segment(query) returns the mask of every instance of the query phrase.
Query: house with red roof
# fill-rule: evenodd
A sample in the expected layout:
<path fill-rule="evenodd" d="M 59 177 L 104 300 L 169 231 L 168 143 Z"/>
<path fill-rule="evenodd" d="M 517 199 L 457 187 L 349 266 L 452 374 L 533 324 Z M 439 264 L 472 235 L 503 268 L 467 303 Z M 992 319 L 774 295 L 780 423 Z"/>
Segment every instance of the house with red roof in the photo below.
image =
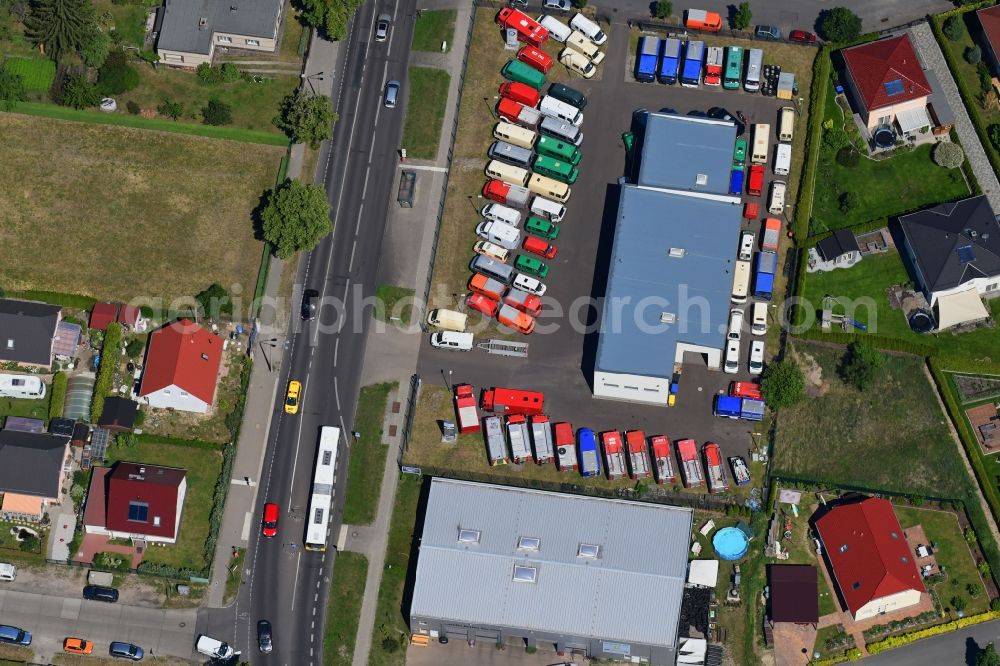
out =
<path fill-rule="evenodd" d="M 982 31 L 982 37 L 981 42 L 984 46 L 983 50 L 995 76 L 1000 76 L 1000 6 L 992 6 L 980 10 L 976 12 Z"/>
<path fill-rule="evenodd" d="M 151 334 L 139 392 L 140 400 L 152 407 L 202 413 L 207 412 L 213 403 L 222 356 L 224 340 L 190 320 L 184 319 L 169 324 Z"/>
<path fill-rule="evenodd" d="M 882 126 L 897 126 L 900 132 L 908 134 L 935 126 L 927 112 L 927 98 L 932 94 L 932 90 L 914 50 L 908 34 L 897 36 L 844 49 L 841 53 L 845 66 L 846 83 L 862 120 L 870 131 Z"/>
<path fill-rule="evenodd" d="M 181 469 L 121 461 L 110 467 L 94 467 L 84 513 L 85 533 L 104 535 L 112 538 L 141 539 L 152 542 L 175 543 L 177 539 L 186 492 L 186 471 Z"/>
<path fill-rule="evenodd" d="M 825 557 L 841 596 L 856 621 L 899 610 L 919 603 L 925 589 L 890 501 L 879 498 L 866 498 L 860 501 L 833 506 L 814 523 Z"/>
<path fill-rule="evenodd" d="M 89 322 L 89 328 L 97 330 L 106 330 L 108 324 L 115 321 L 133 330 L 138 329 L 142 319 L 140 309 L 135 306 L 111 302 L 104 302 L 93 305 Z"/>

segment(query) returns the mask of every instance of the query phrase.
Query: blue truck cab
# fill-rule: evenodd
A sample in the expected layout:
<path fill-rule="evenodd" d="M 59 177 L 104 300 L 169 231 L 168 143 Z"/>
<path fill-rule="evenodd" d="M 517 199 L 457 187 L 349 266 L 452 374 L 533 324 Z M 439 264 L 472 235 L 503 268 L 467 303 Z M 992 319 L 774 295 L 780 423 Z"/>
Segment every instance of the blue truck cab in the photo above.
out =
<path fill-rule="evenodd" d="M 721 395 L 716 397 L 714 412 L 716 416 L 734 419 L 740 418 L 741 412 L 741 399 L 736 397 Z"/>
<path fill-rule="evenodd" d="M 733 168 L 731 171 L 731 175 L 729 189 L 729 193 L 733 195 L 739 196 L 742 192 L 743 187 L 744 173 L 742 168 Z"/>

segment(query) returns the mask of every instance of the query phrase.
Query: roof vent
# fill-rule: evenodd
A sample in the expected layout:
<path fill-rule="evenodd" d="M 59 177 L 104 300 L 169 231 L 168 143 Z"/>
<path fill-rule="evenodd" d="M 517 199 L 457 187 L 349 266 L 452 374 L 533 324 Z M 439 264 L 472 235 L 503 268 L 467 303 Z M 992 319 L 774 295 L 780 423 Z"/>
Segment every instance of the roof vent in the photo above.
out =
<path fill-rule="evenodd" d="M 674 324 L 676 321 L 676 314 L 669 312 L 662 312 L 660 318 L 661 323 L 668 324 Z"/>
<path fill-rule="evenodd" d="M 708 177 L 706 174 L 702 174 L 698 173 L 696 177 L 696 184 L 700 186 L 706 186 L 708 183 Z"/>
<path fill-rule="evenodd" d="M 538 551 L 540 547 L 540 539 L 535 537 L 527 537 L 521 536 L 518 540 L 518 550 Z"/>
<path fill-rule="evenodd" d="M 669 256 L 673 258 L 682 258 L 686 256 L 687 252 L 685 248 L 675 247 L 671 247 L 669 250 Z"/>
<path fill-rule="evenodd" d="M 202 16 L 199 20 L 199 29 L 204 29 L 207 25 L 207 18 Z"/>
<path fill-rule="evenodd" d="M 579 543 L 577 558 L 598 559 L 600 552 L 600 548 L 598 545 L 583 543 Z"/>
<path fill-rule="evenodd" d="M 237 10 L 237 6 L 233 5 L 230 6 L 230 11 L 232 12 L 236 12 Z"/>
<path fill-rule="evenodd" d="M 202 353 L 201 356 L 202 359 L 206 361 L 210 360 L 207 354 L 207 353 Z"/>

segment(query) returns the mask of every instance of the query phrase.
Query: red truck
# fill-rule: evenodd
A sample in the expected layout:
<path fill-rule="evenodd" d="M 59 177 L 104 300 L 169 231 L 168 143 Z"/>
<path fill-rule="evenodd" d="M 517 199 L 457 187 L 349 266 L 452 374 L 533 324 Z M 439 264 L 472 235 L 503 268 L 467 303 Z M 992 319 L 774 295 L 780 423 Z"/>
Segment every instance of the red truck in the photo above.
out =
<path fill-rule="evenodd" d="M 553 429 L 558 467 L 560 471 L 574 470 L 575 471 L 579 469 L 576 447 L 576 442 L 572 424 L 567 422 L 559 422 L 554 424 Z"/>
<path fill-rule="evenodd" d="M 703 449 L 706 465 L 708 485 L 709 491 L 714 494 L 726 491 L 729 487 L 728 481 L 725 470 L 725 466 L 719 446 L 713 442 L 707 442 Z"/>
<path fill-rule="evenodd" d="M 518 414 L 514 414 L 507 417 L 507 433 L 512 455 L 511 459 L 514 464 L 520 464 L 524 462 L 530 462 L 532 459 L 532 453 L 530 443 L 529 427 L 524 415 Z"/>
<path fill-rule="evenodd" d="M 621 434 L 617 431 L 605 431 L 600 435 L 604 453 L 608 481 L 624 477 L 626 473 L 626 466 L 625 462 L 624 449 L 621 438 Z"/>
<path fill-rule="evenodd" d="M 647 453 L 647 445 L 644 432 L 640 430 L 632 430 L 625 433 L 630 473 L 630 478 L 635 479 L 648 478 L 651 474 Z"/>
<path fill-rule="evenodd" d="M 543 118 L 541 112 L 536 109 L 532 108 L 506 97 L 502 97 L 497 105 L 497 113 L 505 121 L 533 130 L 537 127 Z"/>
<path fill-rule="evenodd" d="M 722 26 L 722 20 L 721 15 L 717 13 L 699 9 L 688 9 L 686 15 L 685 28 L 709 32 L 717 32 L 721 30 Z"/>
<path fill-rule="evenodd" d="M 531 428 L 532 442 L 534 449 L 534 455 L 536 464 L 546 464 L 554 461 L 554 450 L 551 425 L 548 416 L 544 415 L 536 415 L 531 417 Z"/>
<path fill-rule="evenodd" d="M 680 464 L 680 469 L 683 481 L 686 488 L 692 488 L 704 485 L 705 481 L 705 477 L 701 462 L 699 457 L 695 440 L 691 439 L 684 439 L 676 443 L 677 453 Z"/>
<path fill-rule="evenodd" d="M 482 410 L 499 414 L 518 414 L 531 415 L 542 414 L 544 407 L 544 393 L 540 392 L 497 387 L 483 391 L 480 406 Z"/>
<path fill-rule="evenodd" d="M 748 181 L 748 194 L 752 196 L 761 196 L 763 188 L 765 172 L 765 167 L 762 165 L 753 165 L 750 169 L 750 173 Z"/>
<path fill-rule="evenodd" d="M 468 384 L 460 384 L 455 387 L 454 394 L 454 400 L 459 433 L 469 433 L 478 432 L 482 429 L 476 403 L 476 399 L 473 387 Z"/>
<path fill-rule="evenodd" d="M 766 218 L 764 225 L 764 233 L 762 234 L 761 249 L 765 251 L 777 252 L 780 239 L 781 221 L 776 218 Z"/>
<path fill-rule="evenodd" d="M 671 458 L 670 443 L 669 439 L 663 435 L 652 436 L 651 441 L 653 461 L 653 467 L 657 484 L 674 483 L 676 480 L 676 474 L 674 470 Z"/>
<path fill-rule="evenodd" d="M 534 88 L 525 84 L 518 82 L 507 82 L 499 86 L 499 94 L 503 97 L 508 98 L 529 107 L 536 108 L 540 100 L 540 92 Z"/>
<path fill-rule="evenodd" d="M 498 12 L 495 21 L 502 29 L 514 29 L 517 33 L 518 40 L 532 45 L 539 48 L 549 37 L 549 31 L 526 14 L 516 9 L 504 8 Z"/>
<path fill-rule="evenodd" d="M 729 395 L 733 397 L 742 398 L 747 398 L 757 400 L 763 399 L 759 385 L 751 382 L 737 382 L 730 383 Z"/>

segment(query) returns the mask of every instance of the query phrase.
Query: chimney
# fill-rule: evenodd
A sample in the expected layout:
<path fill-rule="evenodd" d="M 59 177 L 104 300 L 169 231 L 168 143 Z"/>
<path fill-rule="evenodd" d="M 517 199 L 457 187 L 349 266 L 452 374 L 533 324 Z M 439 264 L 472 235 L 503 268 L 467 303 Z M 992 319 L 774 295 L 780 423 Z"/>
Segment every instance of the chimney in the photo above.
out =
<path fill-rule="evenodd" d="M 202 359 L 206 361 L 210 360 L 207 354 L 207 353 L 202 353 L 201 356 Z"/>

